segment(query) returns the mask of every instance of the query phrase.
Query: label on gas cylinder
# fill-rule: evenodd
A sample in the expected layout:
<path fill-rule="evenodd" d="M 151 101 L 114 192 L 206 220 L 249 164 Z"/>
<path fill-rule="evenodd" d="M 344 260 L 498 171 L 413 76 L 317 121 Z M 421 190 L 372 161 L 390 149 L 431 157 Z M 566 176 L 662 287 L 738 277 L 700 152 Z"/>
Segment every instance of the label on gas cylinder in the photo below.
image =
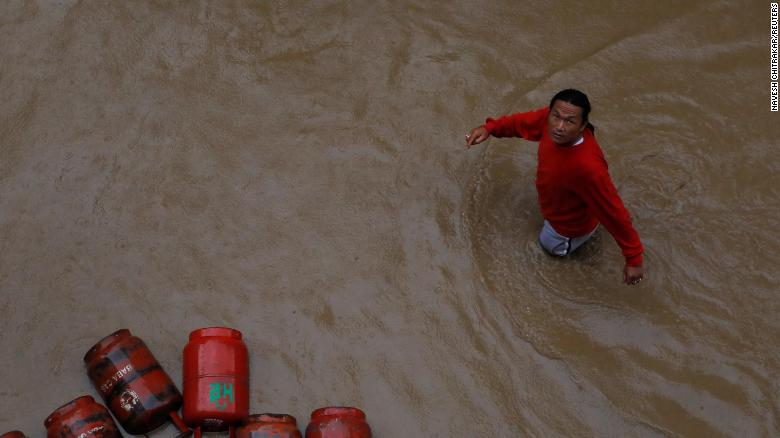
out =
<path fill-rule="evenodd" d="M 85 438 L 92 435 L 96 435 L 99 432 L 103 431 L 106 427 L 102 425 L 101 426 L 97 426 L 89 430 L 78 435 L 78 438 Z"/>
<path fill-rule="evenodd" d="M 209 386 L 210 389 L 209 394 L 209 400 L 218 410 L 222 411 L 226 410 L 231 403 L 235 404 L 234 387 L 232 383 L 211 383 Z"/>
<path fill-rule="evenodd" d="M 123 391 L 119 398 L 120 402 L 120 407 L 126 411 L 129 412 L 136 408 L 140 403 L 140 399 L 137 393 L 131 389 L 127 389 Z"/>
<path fill-rule="evenodd" d="M 102 384 L 100 386 L 100 390 L 103 395 L 106 396 L 109 394 L 114 386 L 125 377 L 134 371 L 132 364 L 127 364 L 127 365 L 119 369 L 112 375 Z"/>

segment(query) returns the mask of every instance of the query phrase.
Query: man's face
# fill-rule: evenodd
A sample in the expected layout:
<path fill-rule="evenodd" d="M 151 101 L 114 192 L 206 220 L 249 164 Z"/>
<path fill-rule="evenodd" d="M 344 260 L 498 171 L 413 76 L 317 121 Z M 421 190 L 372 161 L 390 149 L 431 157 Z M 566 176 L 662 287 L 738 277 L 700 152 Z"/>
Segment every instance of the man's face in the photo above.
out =
<path fill-rule="evenodd" d="M 548 130 L 553 141 L 557 144 L 563 146 L 569 146 L 578 140 L 585 125 L 582 116 L 582 108 L 560 100 L 556 100 L 553 104 L 548 117 Z"/>

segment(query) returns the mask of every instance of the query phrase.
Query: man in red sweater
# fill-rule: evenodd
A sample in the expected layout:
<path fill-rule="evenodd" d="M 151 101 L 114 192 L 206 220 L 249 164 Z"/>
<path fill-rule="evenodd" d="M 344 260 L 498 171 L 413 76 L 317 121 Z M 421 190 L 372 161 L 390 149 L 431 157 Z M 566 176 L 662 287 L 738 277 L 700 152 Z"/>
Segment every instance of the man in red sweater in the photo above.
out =
<path fill-rule="evenodd" d="M 631 285 L 636 284 L 643 279 L 643 247 L 629 215 L 610 178 L 606 161 L 594 135 L 594 127 L 588 121 L 590 106 L 587 96 L 578 90 L 568 89 L 555 94 L 549 106 L 535 111 L 502 117 L 496 120 L 489 118 L 484 125 L 474 128 L 466 137 L 467 148 L 480 143 L 491 137 L 520 137 L 532 141 L 539 141 L 536 185 L 541 212 L 545 220 L 539 238 L 540 245 L 550 254 L 557 256 L 566 256 L 589 239 L 601 223 L 615 239 L 625 257 L 624 282 Z"/>

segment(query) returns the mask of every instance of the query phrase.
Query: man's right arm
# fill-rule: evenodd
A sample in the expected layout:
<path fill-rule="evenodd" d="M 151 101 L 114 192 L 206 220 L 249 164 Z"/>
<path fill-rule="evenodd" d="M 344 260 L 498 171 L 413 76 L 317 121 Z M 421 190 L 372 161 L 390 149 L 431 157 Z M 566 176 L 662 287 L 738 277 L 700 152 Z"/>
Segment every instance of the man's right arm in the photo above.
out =
<path fill-rule="evenodd" d="M 496 119 L 488 118 L 484 125 L 474 128 L 466 136 L 466 144 L 467 148 L 480 143 L 488 139 L 491 135 L 497 137 L 519 137 L 534 141 L 540 140 L 543 133 L 549 111 L 546 107 L 532 112 L 518 113 Z"/>
<path fill-rule="evenodd" d="M 518 113 L 496 119 L 488 118 L 484 126 L 490 135 L 497 137 L 519 137 L 533 141 L 537 141 L 541 139 L 549 112 L 549 108 L 545 107 L 535 111 L 522 113 Z"/>

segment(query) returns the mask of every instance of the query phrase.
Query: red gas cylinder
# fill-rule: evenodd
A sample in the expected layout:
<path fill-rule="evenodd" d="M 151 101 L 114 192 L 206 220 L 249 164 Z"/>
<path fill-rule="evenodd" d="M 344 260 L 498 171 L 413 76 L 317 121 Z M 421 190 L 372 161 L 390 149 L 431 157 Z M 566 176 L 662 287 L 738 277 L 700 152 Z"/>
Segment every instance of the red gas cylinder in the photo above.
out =
<path fill-rule="evenodd" d="M 82 396 L 62 406 L 53 412 L 44 422 L 48 438 L 86 438 L 90 437 L 109 438 L 123 438 L 107 409 L 98 403 L 90 396 Z"/>
<path fill-rule="evenodd" d="M 13 431 L 10 431 L 0 435 L 0 438 L 27 438 L 27 436 L 23 433 L 17 430 Z"/>
<path fill-rule="evenodd" d="M 365 413 L 359 409 L 352 407 L 325 407 L 313 411 L 311 415 L 311 420 L 306 430 L 305 438 L 371 438 L 371 431 L 369 426 L 365 420 Z"/>
<path fill-rule="evenodd" d="M 240 331 L 228 328 L 214 327 L 196 330 L 189 334 L 189 342 L 184 350 L 183 369 L 183 392 L 184 396 L 183 415 L 185 422 L 195 429 L 195 438 L 200 438 L 201 430 L 209 432 L 229 430 L 231 438 L 235 437 L 235 427 L 248 416 L 249 400 L 249 387 L 248 354 Z"/>
<path fill-rule="evenodd" d="M 278 414 L 267 414 L 252 415 L 247 418 L 242 426 L 238 429 L 238 438 L 303 438 L 297 427 L 296 419 L 292 415 Z"/>
<path fill-rule="evenodd" d="M 157 428 L 170 419 L 181 432 L 180 437 L 192 434 L 176 413 L 182 404 L 182 397 L 175 385 L 140 338 L 133 336 L 128 329 L 121 329 L 102 339 L 87 352 L 84 359 L 90 379 L 116 418 L 127 432 L 134 435 L 146 434 Z"/>

